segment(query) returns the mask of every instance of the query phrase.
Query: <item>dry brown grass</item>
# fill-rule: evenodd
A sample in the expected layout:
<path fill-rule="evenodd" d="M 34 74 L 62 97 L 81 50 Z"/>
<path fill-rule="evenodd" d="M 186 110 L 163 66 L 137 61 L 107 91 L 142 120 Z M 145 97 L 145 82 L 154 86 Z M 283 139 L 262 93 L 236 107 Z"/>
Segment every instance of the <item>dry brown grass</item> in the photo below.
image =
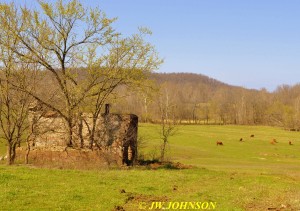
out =
<path fill-rule="evenodd" d="M 120 163 L 117 163 L 117 156 L 109 153 L 98 150 L 85 150 L 66 148 L 68 149 L 57 151 L 46 150 L 36 149 L 31 151 L 29 155 L 29 163 L 35 166 L 48 168 L 71 169 L 79 169 L 83 170 L 94 169 L 99 169 L 120 166 Z M 17 163 L 24 163 L 26 151 L 18 148 L 16 160 Z"/>

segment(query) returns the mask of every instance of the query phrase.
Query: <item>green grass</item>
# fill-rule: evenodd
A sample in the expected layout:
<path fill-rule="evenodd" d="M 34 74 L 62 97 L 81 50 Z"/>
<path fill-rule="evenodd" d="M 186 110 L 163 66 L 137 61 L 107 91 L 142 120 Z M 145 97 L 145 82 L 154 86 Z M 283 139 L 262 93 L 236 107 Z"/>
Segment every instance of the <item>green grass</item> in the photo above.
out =
<path fill-rule="evenodd" d="M 278 128 L 257 126 L 201 126 L 189 125 L 187 126 L 181 126 L 176 136 L 170 137 L 169 142 L 169 156 L 171 160 L 206 168 L 218 170 L 232 170 L 237 169 L 240 171 L 247 171 L 272 172 L 277 173 L 290 171 L 291 172 L 300 172 L 300 133 L 287 131 Z M 147 147 L 143 150 L 146 157 L 149 157 L 154 148 L 159 149 L 161 142 L 159 139 L 159 129 L 157 125 L 142 124 L 139 128 L 140 135 L 147 139 Z M 270 141 L 275 138 L 279 143 L 275 145 L 270 144 Z M 216 141 L 223 141 L 224 146 L 216 146 Z M 288 143 L 289 139 L 294 143 L 291 147 Z M 255 135 L 255 138 L 250 138 L 251 133 Z M 240 138 L 243 138 L 244 142 L 239 142 Z"/>
<path fill-rule="evenodd" d="M 203 169 L 175 170 L 126 170 L 92 171 L 58 170 L 36 169 L 21 167 L 0 167 L 0 188 L 1 210 L 39 210 L 43 209 L 48 210 L 111 210 L 116 206 L 122 206 L 127 210 L 138 210 L 138 206 L 140 202 L 145 202 L 149 207 L 152 201 L 208 201 L 217 202 L 217 210 L 244 210 L 253 207 L 257 210 L 265 210 L 268 208 L 279 207 L 283 205 L 299 209 L 299 197 L 300 183 L 294 178 L 280 175 L 246 174 L 235 172 L 230 173 L 214 171 Z M 122 188 L 127 193 L 121 193 Z M 176 186 L 177 190 L 172 190 Z"/>
<path fill-rule="evenodd" d="M 140 202 L 149 207 L 153 201 L 172 202 L 217 202 L 217 210 L 266 210 L 270 208 L 286 208 L 286 210 L 300 210 L 300 163 L 299 159 L 300 145 L 300 133 L 284 131 L 278 128 L 241 126 L 181 126 L 178 135 L 170 138 L 170 145 L 168 156 L 171 160 L 193 165 L 197 167 L 192 169 L 176 170 L 165 169 L 151 170 L 136 168 L 125 170 L 110 170 L 88 171 L 49 169 L 41 169 L 30 166 L 16 166 L 8 167 L 0 164 L 0 210 L 112 210 L 117 206 L 121 206 L 126 210 L 139 210 Z M 139 133 L 147 140 L 147 147 L 140 150 L 147 156 L 151 156 L 155 147 L 159 147 L 158 130 L 158 125 L 140 124 Z M 274 146 L 269 143 L 272 138 L 276 138 L 279 143 Z M 225 146 L 216 146 L 216 140 L 222 140 Z M 288 146 L 288 140 L 293 140 L 294 146 Z M 246 140 L 242 143 L 238 142 L 241 137 Z M 249 139 L 251 134 L 255 134 L 255 138 Z M 120 192 L 125 189 L 125 193 Z"/>

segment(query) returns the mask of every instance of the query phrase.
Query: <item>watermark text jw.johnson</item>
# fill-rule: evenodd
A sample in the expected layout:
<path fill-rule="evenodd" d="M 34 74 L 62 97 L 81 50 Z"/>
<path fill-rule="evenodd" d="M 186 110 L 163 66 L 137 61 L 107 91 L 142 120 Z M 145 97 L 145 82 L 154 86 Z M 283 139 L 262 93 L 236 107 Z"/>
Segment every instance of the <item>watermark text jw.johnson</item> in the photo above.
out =
<path fill-rule="evenodd" d="M 142 210 L 160 210 L 158 209 L 165 210 L 212 210 L 216 209 L 217 206 L 217 202 L 161 202 L 157 201 L 159 202 L 150 202 L 152 203 L 140 202 L 139 205 L 139 209 Z"/>

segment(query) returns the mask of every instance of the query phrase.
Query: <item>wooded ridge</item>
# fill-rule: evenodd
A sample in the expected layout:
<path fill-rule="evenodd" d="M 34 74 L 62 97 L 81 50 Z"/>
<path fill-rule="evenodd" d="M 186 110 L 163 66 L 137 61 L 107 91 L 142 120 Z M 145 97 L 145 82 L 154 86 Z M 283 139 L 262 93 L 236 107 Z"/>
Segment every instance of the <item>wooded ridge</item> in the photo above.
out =
<path fill-rule="evenodd" d="M 177 120 L 182 123 L 199 124 L 215 124 L 268 125 L 284 127 L 287 129 L 296 130 L 300 129 L 300 83 L 293 86 L 285 85 L 280 85 L 274 92 L 270 92 L 265 89 L 258 90 L 229 85 L 204 75 L 191 73 L 153 73 L 150 77 L 161 90 L 156 92 L 146 90 L 146 93 L 137 94 L 132 94 L 126 97 L 125 101 L 116 102 L 113 109 L 117 112 L 123 112 L 134 113 L 139 116 L 141 121 L 148 122 L 155 122 L 160 119 L 159 104 L 159 99 L 162 99 L 171 108 Z M 125 92 L 124 88 L 118 91 Z"/>

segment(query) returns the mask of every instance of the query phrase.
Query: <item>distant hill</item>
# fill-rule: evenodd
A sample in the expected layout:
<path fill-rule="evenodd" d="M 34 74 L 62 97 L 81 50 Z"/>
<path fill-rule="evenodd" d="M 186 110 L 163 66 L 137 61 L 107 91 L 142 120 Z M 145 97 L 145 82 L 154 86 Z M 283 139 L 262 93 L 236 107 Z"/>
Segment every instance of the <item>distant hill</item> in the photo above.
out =
<path fill-rule="evenodd" d="M 152 121 L 157 122 L 161 118 L 160 113 L 161 106 L 165 104 L 169 106 L 169 111 L 174 113 L 177 119 L 182 122 L 194 124 L 230 124 L 253 125 L 273 125 L 295 130 L 300 129 L 300 85 L 291 86 L 285 85 L 279 86 L 274 92 L 270 93 L 265 89 L 259 90 L 251 89 L 230 85 L 201 74 L 189 73 L 153 73 L 150 77 L 161 87 L 159 94 L 149 96 L 142 94 L 141 96 L 134 94 L 127 98 L 125 102 L 116 105 L 116 109 L 120 112 L 128 112 L 137 114 L 141 121 Z"/>
<path fill-rule="evenodd" d="M 215 87 L 234 87 L 227 84 L 217 80 L 201 74 L 189 73 L 153 73 L 150 77 L 159 83 L 168 82 L 177 83 L 175 84 L 190 83 L 199 83 Z"/>

